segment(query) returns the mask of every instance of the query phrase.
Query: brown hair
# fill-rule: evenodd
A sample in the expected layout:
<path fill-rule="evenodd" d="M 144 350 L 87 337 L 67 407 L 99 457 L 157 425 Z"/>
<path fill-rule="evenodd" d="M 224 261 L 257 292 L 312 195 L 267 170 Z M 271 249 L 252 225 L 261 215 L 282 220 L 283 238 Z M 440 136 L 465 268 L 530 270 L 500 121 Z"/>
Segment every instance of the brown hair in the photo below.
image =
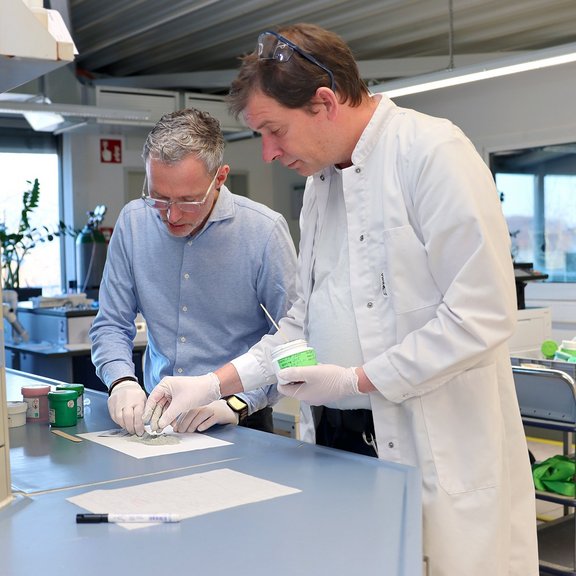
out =
<path fill-rule="evenodd" d="M 230 113 L 237 118 L 245 108 L 252 92 L 258 90 L 289 108 L 298 108 L 307 107 L 319 87 L 326 86 L 330 87 L 330 78 L 326 71 L 300 55 L 296 52 L 287 62 L 259 59 L 256 51 L 243 57 L 239 74 L 233 82 L 227 99 Z M 312 56 L 333 72 L 335 83 L 335 91 L 341 102 L 348 102 L 352 106 L 358 106 L 369 92 L 359 73 L 352 51 L 340 36 L 316 25 L 301 23 L 278 28 L 277 32 L 291 41 L 304 51 Z"/>

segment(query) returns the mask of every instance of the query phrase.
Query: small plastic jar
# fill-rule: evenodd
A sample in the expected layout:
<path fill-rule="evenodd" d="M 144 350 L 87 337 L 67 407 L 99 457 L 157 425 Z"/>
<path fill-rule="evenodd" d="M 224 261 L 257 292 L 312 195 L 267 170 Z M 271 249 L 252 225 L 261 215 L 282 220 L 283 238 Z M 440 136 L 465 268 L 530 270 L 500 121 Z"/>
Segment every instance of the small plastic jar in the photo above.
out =
<path fill-rule="evenodd" d="M 49 407 L 49 418 L 50 424 L 54 427 L 69 427 L 77 424 L 77 409 L 76 405 L 78 393 L 74 390 L 55 390 L 48 393 Z"/>
<path fill-rule="evenodd" d="M 27 404 L 26 422 L 30 423 L 49 423 L 49 415 L 48 396 L 47 396 L 51 389 L 50 385 L 32 385 L 30 386 L 25 386 L 21 388 L 23 399 Z"/>
<path fill-rule="evenodd" d="M 22 401 L 7 401 L 8 423 L 8 428 L 13 428 L 25 425 L 26 423 L 27 403 Z"/>
<path fill-rule="evenodd" d="M 316 365 L 317 363 L 315 350 L 309 346 L 305 339 L 298 339 L 278 346 L 272 350 L 271 357 L 276 375 L 278 376 L 279 371 L 285 368 L 299 366 L 305 366 Z M 284 381 L 278 377 L 279 384 Z"/>
<path fill-rule="evenodd" d="M 76 401 L 77 407 L 77 418 L 83 418 L 84 414 L 84 385 L 80 384 L 62 384 L 56 386 L 56 390 L 72 390 L 76 392 L 78 396 Z"/>

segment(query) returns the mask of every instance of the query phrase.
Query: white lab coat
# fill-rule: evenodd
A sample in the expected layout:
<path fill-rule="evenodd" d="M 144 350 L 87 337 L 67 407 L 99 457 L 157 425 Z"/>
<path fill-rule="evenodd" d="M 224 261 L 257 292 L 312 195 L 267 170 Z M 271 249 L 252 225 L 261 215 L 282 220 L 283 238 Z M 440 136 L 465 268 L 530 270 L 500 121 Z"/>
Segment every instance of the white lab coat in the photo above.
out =
<path fill-rule="evenodd" d="M 451 123 L 397 107 L 384 96 L 352 155 L 353 166 L 342 171 L 348 226 L 351 295 L 367 374 L 378 390 L 371 399 L 380 458 L 417 466 L 423 474 L 424 552 L 430 559 L 431 576 L 534 576 L 538 575 L 535 506 L 527 449 L 517 403 L 506 342 L 515 326 L 516 300 L 508 234 L 491 174 L 466 137 Z M 306 323 L 306 302 L 312 288 L 315 237 L 321 226 L 333 169 L 328 168 L 308 179 L 301 219 L 300 270 L 301 296 L 279 328 L 291 337 L 301 336 Z M 256 346 L 237 366 L 244 383 L 263 375 L 270 383 L 269 352 L 275 338 Z"/>

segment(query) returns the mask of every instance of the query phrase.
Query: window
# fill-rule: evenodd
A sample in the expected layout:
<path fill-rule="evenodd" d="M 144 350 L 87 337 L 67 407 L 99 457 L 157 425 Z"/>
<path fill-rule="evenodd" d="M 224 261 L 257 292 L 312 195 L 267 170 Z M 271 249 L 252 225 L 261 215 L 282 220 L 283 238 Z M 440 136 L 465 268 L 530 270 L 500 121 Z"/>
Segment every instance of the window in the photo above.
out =
<path fill-rule="evenodd" d="M 576 143 L 546 146 L 491 154 L 490 163 L 502 202 L 503 211 L 507 221 L 512 241 L 512 253 L 516 262 L 532 263 L 535 269 L 547 274 L 550 282 L 576 282 Z"/>
<path fill-rule="evenodd" d="M 40 185 L 40 199 L 39 206 L 34 212 L 30 222 L 32 226 L 46 226 L 50 229 L 55 229 L 60 219 L 59 192 L 59 158 L 54 138 L 50 135 L 44 134 L 8 135 L 4 133 L 0 136 L 0 221 L 4 222 L 8 231 L 13 232 L 17 230 L 21 209 L 23 192 L 31 188 L 29 181 L 33 182 L 36 177 Z M 45 294 L 53 294 L 61 291 L 62 281 L 60 249 L 61 243 L 57 237 L 55 241 L 38 243 L 26 256 L 21 267 L 20 278 L 21 287 L 31 286 L 43 288 Z"/>

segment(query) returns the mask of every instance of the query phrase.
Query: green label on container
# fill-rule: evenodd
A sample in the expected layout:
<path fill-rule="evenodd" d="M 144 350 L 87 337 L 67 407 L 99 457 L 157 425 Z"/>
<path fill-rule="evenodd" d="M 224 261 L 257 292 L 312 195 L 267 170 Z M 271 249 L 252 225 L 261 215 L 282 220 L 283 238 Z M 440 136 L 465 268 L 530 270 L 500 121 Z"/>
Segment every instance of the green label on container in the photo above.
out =
<path fill-rule="evenodd" d="M 278 365 L 280 369 L 294 367 L 316 365 L 317 363 L 315 352 L 312 348 L 277 360 Z"/>

